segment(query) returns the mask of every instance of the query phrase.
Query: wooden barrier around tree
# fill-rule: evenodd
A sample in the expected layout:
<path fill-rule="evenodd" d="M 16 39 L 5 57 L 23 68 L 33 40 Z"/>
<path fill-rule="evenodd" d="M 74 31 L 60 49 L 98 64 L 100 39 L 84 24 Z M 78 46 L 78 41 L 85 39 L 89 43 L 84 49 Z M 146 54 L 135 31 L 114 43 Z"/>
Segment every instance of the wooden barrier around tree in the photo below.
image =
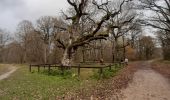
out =
<path fill-rule="evenodd" d="M 98 66 L 88 65 L 79 65 L 81 64 L 69 66 L 64 66 L 57 64 L 39 64 L 31 65 L 30 63 L 29 69 L 30 73 L 32 71 L 32 67 L 37 67 L 38 68 L 38 72 L 40 72 L 40 68 L 42 67 L 45 68 L 43 69 L 48 68 L 48 73 L 50 74 L 51 67 L 52 68 L 60 68 L 64 74 L 64 70 L 67 68 L 77 68 L 78 77 L 79 75 L 80 77 L 80 72 L 81 68 L 90 69 L 99 69 L 99 71 L 100 73 L 98 74 L 102 75 L 103 73 L 103 69 L 105 68 L 109 68 L 111 71 L 111 67 L 115 65 L 115 64 L 119 64 L 121 63 L 116 63 L 114 64 L 103 64 Z"/>

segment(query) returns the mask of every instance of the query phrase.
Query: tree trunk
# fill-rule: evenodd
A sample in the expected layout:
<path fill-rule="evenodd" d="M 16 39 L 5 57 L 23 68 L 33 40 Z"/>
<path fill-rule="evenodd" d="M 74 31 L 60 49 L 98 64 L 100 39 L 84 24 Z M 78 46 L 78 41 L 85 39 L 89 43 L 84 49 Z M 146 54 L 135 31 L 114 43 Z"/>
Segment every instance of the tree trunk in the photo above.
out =
<path fill-rule="evenodd" d="M 114 63 L 115 55 L 114 51 L 115 53 L 115 48 L 114 44 L 115 44 L 112 40 L 112 63 Z"/>
<path fill-rule="evenodd" d="M 44 63 L 47 64 L 49 62 L 48 57 L 49 59 L 50 49 L 50 43 L 46 44 L 44 44 Z"/>
<path fill-rule="evenodd" d="M 63 57 L 61 62 L 63 66 L 71 66 L 72 61 L 72 57 L 71 50 L 67 48 L 64 50 L 64 52 Z"/>
<path fill-rule="evenodd" d="M 85 63 L 85 47 L 82 48 L 82 53 L 83 63 Z"/>
<path fill-rule="evenodd" d="M 23 59 L 23 63 L 26 63 L 27 61 L 27 46 L 25 42 L 24 46 L 24 50 L 23 53 L 24 51 Z"/>
<path fill-rule="evenodd" d="M 113 43 L 113 48 L 112 52 L 113 56 L 112 54 L 113 58 L 113 63 L 117 61 L 117 48 L 118 50 L 117 45 L 117 38 L 115 38 L 115 41 Z"/>
<path fill-rule="evenodd" d="M 100 50 L 101 57 L 99 58 L 104 59 L 103 48 L 102 40 L 100 40 L 101 47 Z"/>
<path fill-rule="evenodd" d="M 44 55 L 44 62 L 46 65 L 47 61 L 47 46 L 45 44 Z"/>
<path fill-rule="evenodd" d="M 123 61 L 126 57 L 126 51 L 125 42 L 125 38 L 126 37 L 122 36 L 123 40 Z"/>
<path fill-rule="evenodd" d="M 27 62 L 26 57 L 27 57 L 26 50 L 24 50 L 24 52 L 23 63 L 26 63 Z"/>

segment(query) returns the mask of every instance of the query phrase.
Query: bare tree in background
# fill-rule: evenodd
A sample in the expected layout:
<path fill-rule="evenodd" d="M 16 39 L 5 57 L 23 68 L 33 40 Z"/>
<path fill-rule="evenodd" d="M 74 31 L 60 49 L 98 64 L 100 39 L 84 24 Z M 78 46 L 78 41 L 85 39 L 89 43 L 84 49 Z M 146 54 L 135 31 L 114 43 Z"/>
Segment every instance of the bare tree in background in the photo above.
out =
<path fill-rule="evenodd" d="M 8 63 L 23 63 L 24 61 L 23 62 L 24 55 L 23 51 L 24 51 L 22 46 L 21 43 L 20 43 L 17 41 L 13 41 L 7 45 L 6 46 L 4 49 L 3 56 L 3 62 Z"/>
<path fill-rule="evenodd" d="M 134 26 L 132 30 L 131 29 L 129 33 L 128 33 L 130 44 L 131 47 L 135 49 L 136 47 L 136 43 L 134 43 L 138 40 L 137 39 L 142 32 L 142 29 L 140 24 L 139 23 L 135 23 L 137 24 L 134 24 Z"/>
<path fill-rule="evenodd" d="M 27 20 L 25 20 L 21 21 L 18 25 L 17 30 L 17 34 L 18 40 L 21 44 L 23 48 L 23 52 L 24 54 L 23 59 L 23 63 L 26 63 L 27 61 L 27 56 L 28 42 L 29 42 L 28 39 L 29 33 L 30 35 L 33 31 L 34 33 L 34 28 L 32 23 L 31 22 Z"/>
<path fill-rule="evenodd" d="M 44 63 L 47 63 L 48 61 L 49 56 L 50 52 L 50 50 L 53 39 L 54 36 L 56 31 L 55 30 L 55 26 L 54 28 L 57 19 L 53 17 L 49 16 L 44 16 L 40 18 L 37 20 L 37 26 L 36 31 L 41 37 L 41 38 L 44 42 Z"/>
<path fill-rule="evenodd" d="M 123 58 L 125 58 L 125 47 L 129 44 L 126 43 L 125 45 L 125 34 L 126 34 L 131 30 L 134 28 L 135 22 L 135 17 L 137 16 L 136 12 L 132 9 L 132 5 L 130 3 L 128 4 L 123 7 L 126 10 L 124 10 L 119 14 L 115 16 L 117 17 L 112 18 L 108 24 L 112 37 L 111 41 L 112 39 L 113 48 L 112 50 L 113 62 L 116 62 L 118 59 L 118 55 L 119 57 L 121 56 L 117 54 L 119 54 L 118 52 L 120 48 L 123 48 L 124 49 L 123 52 L 124 53 L 123 56 L 124 54 Z M 122 36 L 123 46 L 121 47 L 118 45 L 118 41 Z"/>
<path fill-rule="evenodd" d="M 151 17 L 146 20 L 148 21 L 143 21 L 143 24 L 151 26 L 155 28 L 170 32 L 170 1 L 168 0 L 139 0 L 141 4 L 138 6 L 142 9 L 143 8 L 145 10 L 149 10 L 153 11 L 154 16 Z"/>
<path fill-rule="evenodd" d="M 9 40 L 9 36 L 8 32 L 7 32 L 4 30 L 0 29 L 0 49 L 2 49 L 8 41 Z"/>
<path fill-rule="evenodd" d="M 36 33 L 37 32 L 32 32 L 32 33 L 28 35 L 27 40 L 28 38 L 28 42 L 27 47 L 28 45 L 27 52 L 27 62 L 32 63 L 44 63 L 44 42 L 41 38 L 40 34 Z"/>
<path fill-rule="evenodd" d="M 168 33 L 162 30 L 161 30 L 157 32 L 158 35 L 157 36 L 161 44 L 163 53 L 162 54 L 163 58 L 166 60 L 170 60 L 170 36 L 168 31 Z"/>
<path fill-rule="evenodd" d="M 170 40 L 169 42 L 170 38 L 170 0 L 139 0 L 140 2 L 139 8 L 142 9 L 148 10 L 152 11 L 152 12 L 154 16 L 148 18 L 143 20 L 141 20 L 141 23 L 145 25 L 152 26 L 154 28 L 158 29 L 158 32 L 160 32 L 159 36 L 163 44 L 162 45 L 163 50 L 165 57 L 163 58 L 168 59 L 170 60 L 170 52 L 169 54 L 170 48 L 167 47 L 170 47 Z"/>
<path fill-rule="evenodd" d="M 4 30 L 0 29 L 0 61 L 2 62 L 4 58 L 3 55 L 4 52 L 4 48 L 6 44 L 10 38 L 8 32 L 7 32 Z"/>
<path fill-rule="evenodd" d="M 154 53 L 155 47 L 155 45 L 152 37 L 148 36 L 144 36 L 140 38 L 139 43 L 139 51 L 138 55 L 140 56 L 140 59 L 144 59 L 148 60 L 152 58 Z"/>

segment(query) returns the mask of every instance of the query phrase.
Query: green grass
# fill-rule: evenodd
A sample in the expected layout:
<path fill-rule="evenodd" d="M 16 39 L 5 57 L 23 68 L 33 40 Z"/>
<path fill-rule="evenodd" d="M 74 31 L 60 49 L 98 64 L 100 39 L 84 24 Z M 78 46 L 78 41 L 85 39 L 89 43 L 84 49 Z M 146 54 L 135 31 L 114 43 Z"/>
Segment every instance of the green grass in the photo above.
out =
<path fill-rule="evenodd" d="M 170 64 L 170 61 L 166 60 L 158 60 L 154 62 L 158 62 L 166 64 Z"/>
<path fill-rule="evenodd" d="M 111 69 L 107 68 L 105 68 L 102 75 L 100 77 L 98 69 L 97 72 L 96 70 L 93 76 L 92 77 L 92 78 L 97 79 L 102 79 L 100 78 L 107 79 L 113 77 L 117 75 L 119 71 L 120 70 L 124 67 L 123 66 L 115 65 L 114 67 L 113 65 Z"/>
<path fill-rule="evenodd" d="M 20 67 L 19 68 L 19 69 L 8 78 L 0 81 L 0 100 L 11 100 L 15 99 L 20 100 L 35 100 L 39 99 L 44 100 L 55 100 L 57 96 L 63 97 L 62 96 L 69 91 L 70 92 L 75 92 L 82 88 L 90 88 L 98 82 L 99 81 L 95 79 L 97 78 L 92 78 L 89 76 L 97 77 L 99 76 L 97 72 L 99 72 L 97 70 L 81 69 L 81 77 L 79 78 L 77 77 L 77 73 L 76 69 L 74 69 L 70 71 L 66 71 L 63 76 L 60 71 L 56 69 L 56 70 L 51 71 L 51 73 L 49 76 L 47 70 L 45 70 L 42 68 L 40 73 L 37 72 L 37 69 L 33 69 L 33 71 L 31 74 L 28 70 L 28 66 L 22 65 L 15 65 Z M 116 67 L 111 70 L 105 69 L 105 70 L 102 76 L 104 77 L 102 78 L 108 78 L 116 75 L 117 71 L 121 69 L 120 67 Z"/>

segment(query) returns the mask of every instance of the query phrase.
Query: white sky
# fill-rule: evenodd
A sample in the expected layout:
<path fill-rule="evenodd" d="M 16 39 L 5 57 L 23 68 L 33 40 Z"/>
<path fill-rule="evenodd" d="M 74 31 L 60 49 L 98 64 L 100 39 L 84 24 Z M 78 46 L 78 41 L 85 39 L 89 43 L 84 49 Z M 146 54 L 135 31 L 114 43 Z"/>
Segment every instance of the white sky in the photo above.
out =
<path fill-rule="evenodd" d="M 0 0 L 0 28 L 5 29 L 6 29 L 11 32 L 14 32 L 18 23 L 23 20 L 29 20 L 33 22 L 39 18 L 39 17 L 44 16 L 59 16 L 61 14 L 61 10 L 66 10 L 68 6 L 67 0 Z"/>

